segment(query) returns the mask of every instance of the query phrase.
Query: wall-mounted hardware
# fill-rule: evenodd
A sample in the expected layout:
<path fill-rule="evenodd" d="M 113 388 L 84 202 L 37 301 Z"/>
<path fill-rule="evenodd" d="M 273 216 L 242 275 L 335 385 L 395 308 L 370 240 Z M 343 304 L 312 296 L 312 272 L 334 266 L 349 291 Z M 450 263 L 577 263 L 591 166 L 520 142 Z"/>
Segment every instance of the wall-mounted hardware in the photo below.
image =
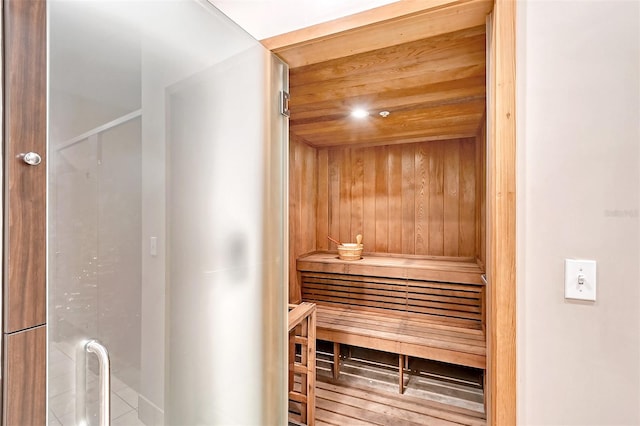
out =
<path fill-rule="evenodd" d="M 596 301 L 596 261 L 590 260 L 583 260 L 565 259 L 565 298 L 592 301 Z"/>
<path fill-rule="evenodd" d="M 35 166 L 40 164 L 42 160 L 40 155 L 34 152 L 29 152 L 24 154 L 20 154 L 20 156 L 24 162 L 25 163 L 32 166 Z"/>

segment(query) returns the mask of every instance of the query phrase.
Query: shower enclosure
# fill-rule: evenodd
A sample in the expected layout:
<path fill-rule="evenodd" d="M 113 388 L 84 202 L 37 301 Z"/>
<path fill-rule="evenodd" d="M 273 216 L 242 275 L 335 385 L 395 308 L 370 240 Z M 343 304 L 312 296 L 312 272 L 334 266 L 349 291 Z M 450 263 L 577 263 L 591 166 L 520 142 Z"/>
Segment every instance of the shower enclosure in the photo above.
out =
<path fill-rule="evenodd" d="M 48 201 L 48 416 L 50 425 L 119 425 L 274 424 L 286 421 L 286 360 L 285 355 L 286 275 L 284 271 L 285 248 L 287 120 L 280 112 L 281 92 L 287 89 L 288 68 L 206 1 L 80 1 L 49 0 Z"/>

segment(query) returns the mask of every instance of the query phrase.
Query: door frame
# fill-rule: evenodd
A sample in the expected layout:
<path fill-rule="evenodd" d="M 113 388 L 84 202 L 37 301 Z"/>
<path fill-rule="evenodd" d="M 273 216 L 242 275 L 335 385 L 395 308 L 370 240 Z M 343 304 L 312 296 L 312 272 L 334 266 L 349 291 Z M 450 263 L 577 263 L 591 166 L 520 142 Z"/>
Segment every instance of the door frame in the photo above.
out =
<path fill-rule="evenodd" d="M 488 425 L 516 424 L 516 173 L 516 122 L 515 105 L 516 9 L 515 0 L 405 0 L 262 40 L 264 46 L 281 57 L 293 67 L 305 65 L 395 44 L 397 37 L 379 37 L 391 31 L 404 40 L 408 41 L 484 24 L 487 14 L 491 13 L 489 56 L 487 74 L 489 83 L 487 97 L 487 227 L 487 321 L 489 325 L 487 336 L 487 379 L 485 391 Z M 317 48 L 321 42 L 328 43 L 329 48 Z"/>

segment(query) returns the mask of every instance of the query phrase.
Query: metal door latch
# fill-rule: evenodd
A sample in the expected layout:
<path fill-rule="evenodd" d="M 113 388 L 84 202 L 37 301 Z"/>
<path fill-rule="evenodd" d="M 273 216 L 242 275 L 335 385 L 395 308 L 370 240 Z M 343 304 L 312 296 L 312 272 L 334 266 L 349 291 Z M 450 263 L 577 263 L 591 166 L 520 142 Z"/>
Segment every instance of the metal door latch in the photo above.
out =
<path fill-rule="evenodd" d="M 280 94 L 281 94 L 280 99 L 281 114 L 285 116 L 286 117 L 290 117 L 290 113 L 289 106 L 290 97 L 289 93 L 285 91 L 281 91 Z"/>

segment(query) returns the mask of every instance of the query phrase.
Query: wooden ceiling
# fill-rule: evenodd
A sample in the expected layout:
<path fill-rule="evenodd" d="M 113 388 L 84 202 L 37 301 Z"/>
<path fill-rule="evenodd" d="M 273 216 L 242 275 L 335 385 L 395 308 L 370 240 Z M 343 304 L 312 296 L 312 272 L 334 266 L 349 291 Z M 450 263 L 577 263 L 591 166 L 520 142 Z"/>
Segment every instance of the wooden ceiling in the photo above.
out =
<path fill-rule="evenodd" d="M 421 141 L 451 139 L 476 136 L 481 124 L 485 107 L 485 25 L 475 27 L 313 64 L 291 68 L 290 73 L 291 115 L 290 130 L 312 146 L 321 147 L 351 144 L 356 145 L 370 145 L 393 144 Z M 362 120 L 350 116 L 352 109 L 365 108 L 371 114 Z M 379 115 L 379 111 L 389 111 L 390 115 L 384 118 Z"/>

